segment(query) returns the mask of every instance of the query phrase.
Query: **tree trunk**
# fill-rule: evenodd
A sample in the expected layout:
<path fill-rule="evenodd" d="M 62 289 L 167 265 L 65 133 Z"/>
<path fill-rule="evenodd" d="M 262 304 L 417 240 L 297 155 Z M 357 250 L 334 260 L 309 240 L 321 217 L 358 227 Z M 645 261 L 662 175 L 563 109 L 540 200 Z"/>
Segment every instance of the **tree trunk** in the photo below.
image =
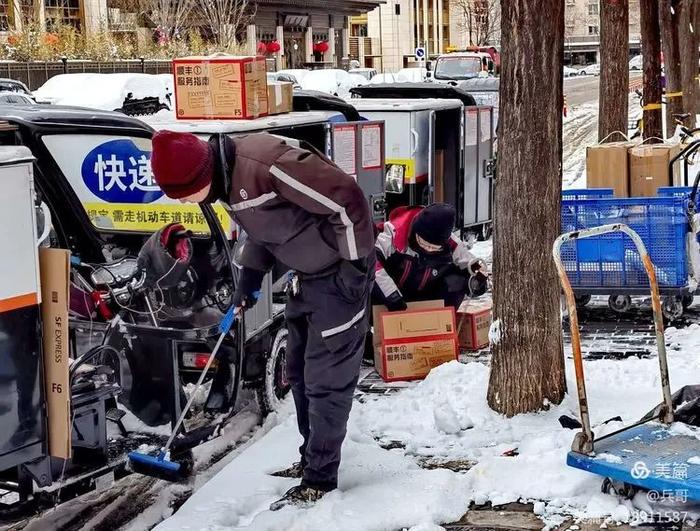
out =
<path fill-rule="evenodd" d="M 694 28 L 695 12 L 698 8 L 695 0 L 680 0 L 678 10 L 679 23 L 678 30 L 680 51 L 681 73 L 681 82 L 683 93 L 683 102 L 684 112 L 689 113 L 694 116 L 700 112 L 698 82 L 698 61 L 700 57 L 698 50 L 698 29 Z M 694 126 L 694 119 L 688 121 L 689 125 Z"/>
<path fill-rule="evenodd" d="M 662 124 L 662 112 L 661 99 L 662 95 L 661 80 L 661 50 L 658 0 L 640 0 L 641 32 L 641 44 L 644 51 L 643 58 L 643 96 L 645 108 L 643 116 L 643 131 L 644 139 L 653 138 L 663 139 Z"/>
<path fill-rule="evenodd" d="M 508 416 L 542 409 L 546 403 L 560 403 L 566 391 L 560 317 L 560 286 L 551 255 L 552 245 L 560 231 L 562 136 L 564 3 L 560 0 L 503 0 L 501 6 L 502 64 L 501 68 L 499 146 L 495 204 L 494 283 L 494 316 L 500 326 L 500 339 L 494 343 L 487 400 L 491 408 Z"/>
<path fill-rule="evenodd" d="M 627 133 L 629 81 L 628 60 L 629 54 L 629 45 L 628 0 L 601 0 L 600 21 L 600 57 L 599 116 L 599 142 L 617 131 Z M 608 140 L 616 140 L 613 135 Z"/>
<path fill-rule="evenodd" d="M 679 43 L 678 26 L 678 12 L 671 7 L 675 0 L 659 0 L 659 15 L 663 49 L 666 91 L 667 111 L 666 121 L 667 127 L 667 136 L 673 136 L 675 128 L 672 114 L 679 114 L 683 112 L 683 105 Z"/>

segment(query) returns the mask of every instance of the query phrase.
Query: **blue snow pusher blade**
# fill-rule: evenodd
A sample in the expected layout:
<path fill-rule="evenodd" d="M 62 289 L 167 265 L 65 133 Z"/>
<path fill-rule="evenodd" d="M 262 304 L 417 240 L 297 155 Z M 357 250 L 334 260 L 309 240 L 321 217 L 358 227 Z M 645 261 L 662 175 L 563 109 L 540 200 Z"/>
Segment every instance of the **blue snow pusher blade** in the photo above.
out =
<path fill-rule="evenodd" d="M 644 489 L 659 492 L 683 492 L 689 500 L 700 500 L 700 439 L 700 431 L 680 423 L 674 424 L 675 428 L 658 423 L 650 423 L 631 428 L 607 437 L 597 439 L 595 443 L 595 455 L 590 456 L 571 451 L 567 457 L 567 464 L 572 467 L 637 486 Z"/>
<path fill-rule="evenodd" d="M 128 453 L 128 457 L 129 463 L 133 471 L 139 473 L 150 476 L 157 477 L 171 481 L 179 479 L 182 473 L 180 463 L 171 461 L 165 458 L 165 454 L 161 451 L 157 456 L 153 456 L 134 451 Z"/>

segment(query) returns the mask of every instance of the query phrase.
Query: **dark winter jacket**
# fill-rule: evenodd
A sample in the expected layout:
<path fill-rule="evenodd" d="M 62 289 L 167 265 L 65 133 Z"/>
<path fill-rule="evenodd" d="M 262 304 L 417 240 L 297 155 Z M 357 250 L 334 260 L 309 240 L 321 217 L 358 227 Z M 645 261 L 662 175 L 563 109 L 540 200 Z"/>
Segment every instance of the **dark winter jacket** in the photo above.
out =
<path fill-rule="evenodd" d="M 373 252 L 374 234 L 367 201 L 356 181 L 323 156 L 291 145 L 293 141 L 265 133 L 233 138 L 232 145 L 235 154 L 232 158 L 233 167 L 230 173 L 229 202 L 236 219 L 248 236 L 240 257 L 241 266 L 260 271 L 269 270 L 276 260 L 303 274 L 317 274 L 333 269 L 343 259 L 352 261 L 365 258 Z"/>
<path fill-rule="evenodd" d="M 466 244 L 453 236 L 449 239 L 447 247 L 443 252 L 427 254 L 417 252 L 412 247 L 413 237 L 412 224 L 418 214 L 422 211 L 423 207 L 400 207 L 391 212 L 389 221 L 380 226 L 381 231 L 377 237 L 375 246 L 377 255 L 375 283 L 375 293 L 380 292 L 383 299 L 377 302 L 384 303 L 401 298 L 412 300 L 420 296 L 421 292 L 432 290 L 435 284 L 443 281 L 445 274 L 454 271 L 456 267 L 468 276 L 473 265 L 479 262 L 469 251 Z"/>

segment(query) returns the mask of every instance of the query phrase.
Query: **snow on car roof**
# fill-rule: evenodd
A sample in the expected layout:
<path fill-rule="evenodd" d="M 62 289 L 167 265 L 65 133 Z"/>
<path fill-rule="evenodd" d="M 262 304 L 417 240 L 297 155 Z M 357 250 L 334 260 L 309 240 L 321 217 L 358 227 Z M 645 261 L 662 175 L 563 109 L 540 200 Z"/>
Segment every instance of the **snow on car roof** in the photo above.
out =
<path fill-rule="evenodd" d="M 20 162 L 33 160 L 33 155 L 30 149 L 25 146 L 0 146 L 0 165 L 10 164 Z"/>
<path fill-rule="evenodd" d="M 316 111 L 294 112 L 248 120 L 201 120 L 195 121 L 177 120 L 173 111 L 161 111 L 155 115 L 140 117 L 140 119 L 155 129 L 206 134 L 221 133 L 242 133 L 284 128 L 293 126 L 326 123 L 331 118 L 340 114 L 334 111 Z"/>
<path fill-rule="evenodd" d="M 113 110 L 121 108 L 127 95 L 132 94 L 133 99 L 141 99 L 147 97 L 158 97 L 161 102 L 166 103 L 166 77 L 148 74 L 134 73 L 115 73 L 107 74 L 77 73 L 75 74 L 61 74 L 53 77 L 33 93 L 39 99 L 60 105 L 77 106 L 106 110 Z"/>
<path fill-rule="evenodd" d="M 383 99 L 378 98 L 374 99 L 369 98 L 365 99 L 351 98 L 346 101 L 352 105 L 359 111 L 382 111 L 397 112 L 427 110 L 435 110 L 459 108 L 462 106 L 462 102 L 455 99 L 436 99 L 432 98 L 420 99 L 395 99 L 391 98 Z"/>

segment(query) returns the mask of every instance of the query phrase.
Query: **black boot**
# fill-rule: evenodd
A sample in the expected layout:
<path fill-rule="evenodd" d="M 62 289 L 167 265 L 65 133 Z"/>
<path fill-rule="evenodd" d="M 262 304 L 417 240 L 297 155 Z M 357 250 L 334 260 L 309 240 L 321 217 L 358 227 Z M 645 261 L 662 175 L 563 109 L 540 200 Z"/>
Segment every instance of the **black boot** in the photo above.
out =
<path fill-rule="evenodd" d="M 302 485 L 298 485 L 288 490 L 283 497 L 270 505 L 270 511 L 276 511 L 286 506 L 291 505 L 301 508 L 305 508 L 312 505 L 326 494 L 328 491 L 318 489 Z"/>
<path fill-rule="evenodd" d="M 269 475 L 276 477 L 286 478 L 301 479 L 303 475 L 303 467 L 301 462 L 295 462 L 290 467 L 270 473 Z"/>

